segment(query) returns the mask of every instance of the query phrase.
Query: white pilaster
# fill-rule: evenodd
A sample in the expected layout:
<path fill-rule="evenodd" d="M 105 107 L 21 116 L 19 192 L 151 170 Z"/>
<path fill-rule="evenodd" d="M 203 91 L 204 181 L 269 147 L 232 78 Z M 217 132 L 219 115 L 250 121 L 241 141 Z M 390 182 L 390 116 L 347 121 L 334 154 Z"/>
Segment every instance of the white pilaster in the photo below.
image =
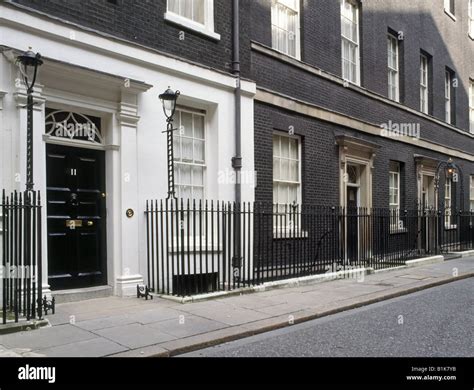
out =
<path fill-rule="evenodd" d="M 3 108 L 3 99 L 7 92 L 0 91 L 0 154 L 1 152 L 0 161 L 0 190 L 6 189 L 5 177 L 4 179 L 5 166 L 4 161 L 5 151 L 6 145 L 7 147 L 4 125 Z"/>
<path fill-rule="evenodd" d="M 115 234 L 119 236 L 120 248 L 120 257 L 115 262 L 115 294 L 122 296 L 131 296 L 136 294 L 136 286 L 143 283 L 143 277 L 140 272 L 139 261 L 139 213 L 143 212 L 140 207 L 138 193 L 138 167 L 137 144 L 137 125 L 139 121 L 137 99 L 137 94 L 124 88 L 117 118 L 119 127 L 120 153 L 120 181 L 117 187 L 120 188 L 120 198 L 117 219 L 121 227 Z M 127 211 L 133 211 L 133 216 L 127 215 Z"/>

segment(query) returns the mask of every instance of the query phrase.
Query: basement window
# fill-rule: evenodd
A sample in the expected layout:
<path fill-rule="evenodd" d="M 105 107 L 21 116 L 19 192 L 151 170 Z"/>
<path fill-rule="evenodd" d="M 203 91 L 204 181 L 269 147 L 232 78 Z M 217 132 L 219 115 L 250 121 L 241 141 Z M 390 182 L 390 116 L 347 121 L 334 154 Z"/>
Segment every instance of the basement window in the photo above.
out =
<path fill-rule="evenodd" d="M 209 293 L 217 291 L 218 287 L 218 273 L 203 273 L 201 274 L 173 275 L 173 294 L 181 296 L 190 296 Z"/>

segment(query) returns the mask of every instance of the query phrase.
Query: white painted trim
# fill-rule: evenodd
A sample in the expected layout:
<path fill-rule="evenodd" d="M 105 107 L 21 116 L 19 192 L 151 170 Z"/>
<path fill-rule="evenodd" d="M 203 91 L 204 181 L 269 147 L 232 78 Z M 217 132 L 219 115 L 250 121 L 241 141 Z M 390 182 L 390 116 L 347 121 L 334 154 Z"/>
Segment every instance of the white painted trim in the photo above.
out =
<path fill-rule="evenodd" d="M 346 86 L 344 80 L 340 77 L 304 62 L 296 60 L 295 58 L 284 55 L 273 49 L 260 43 L 252 42 L 251 45 L 252 50 L 254 50 L 260 53 L 274 58 L 285 63 L 296 67 L 313 75 L 330 81 L 375 100 L 379 101 L 410 113 L 444 127 L 457 132 L 460 134 L 474 139 L 474 133 L 470 134 L 467 130 L 463 130 L 446 123 L 434 117 L 421 112 L 389 99 L 386 97 L 351 83 Z"/>
<path fill-rule="evenodd" d="M 24 48 L 15 47 L 13 32 L 20 31 L 31 34 L 33 47 L 37 39 L 45 38 L 62 43 L 66 42 L 69 46 L 101 53 L 106 56 L 121 59 L 127 62 L 154 69 L 170 75 L 176 75 L 188 80 L 194 80 L 203 84 L 226 90 L 236 90 L 236 78 L 232 75 L 202 65 L 164 54 L 154 49 L 108 35 L 86 29 L 72 23 L 65 23 L 50 17 L 41 17 L 37 14 L 27 13 L 22 9 L 2 4 L 0 6 L 0 26 L 3 38 L 3 44 L 16 50 L 23 52 Z M 242 80 L 241 87 L 244 95 L 253 96 L 256 91 L 256 84 L 250 81 Z M 43 53 L 44 60 L 51 59 L 57 61 L 62 61 L 61 53 L 53 52 Z M 73 33 L 74 39 L 70 38 Z"/>
<path fill-rule="evenodd" d="M 297 8 L 293 9 L 297 14 L 296 27 L 296 34 L 295 45 L 296 51 L 295 56 L 292 56 L 292 55 L 279 50 L 275 48 L 273 49 L 275 50 L 282 54 L 287 56 L 291 58 L 294 58 L 298 60 L 301 60 L 301 13 L 300 0 L 295 1 L 296 7 Z M 284 5 L 282 6 L 288 7 L 284 2 L 280 4 Z M 273 20 L 271 23 L 273 29 Z M 272 38 L 272 40 L 272 47 L 274 43 Z M 273 6 L 273 1 L 272 3 L 272 8 Z M 273 11 L 272 9 L 272 13 L 273 15 Z"/>
<path fill-rule="evenodd" d="M 456 22 L 457 21 L 456 16 L 452 14 L 449 10 L 445 8 L 444 10 L 445 14 L 449 16 L 452 20 Z"/>
<path fill-rule="evenodd" d="M 341 3 L 340 13 L 341 17 L 341 74 L 345 73 L 344 72 L 343 52 L 344 53 L 343 43 L 345 40 L 348 42 L 356 45 L 356 80 L 354 81 L 344 78 L 342 79 L 346 82 L 357 86 L 361 86 L 361 57 L 360 52 L 361 48 L 360 35 L 360 5 L 356 2 L 349 0 L 343 0 L 339 3 Z M 343 36 L 342 31 L 342 26 L 343 10 L 346 3 L 351 4 L 356 10 L 356 21 L 355 21 L 357 28 L 356 30 L 357 34 L 357 42 L 349 39 Z"/>
<path fill-rule="evenodd" d="M 451 18 L 455 21 L 456 21 L 456 17 L 455 16 L 450 10 L 450 0 L 444 0 L 444 12 Z M 454 11 L 455 13 L 455 10 Z"/>
<path fill-rule="evenodd" d="M 388 72 L 392 71 L 396 72 L 396 95 L 394 99 L 388 99 L 395 101 L 399 103 L 400 101 L 400 52 L 399 45 L 400 47 L 400 42 L 397 37 L 392 34 L 389 32 L 387 35 L 387 41 L 391 43 L 395 41 L 396 57 L 396 69 L 393 69 L 388 66 Z M 391 84 L 387 83 L 388 89 L 388 96 L 390 93 L 390 85 Z M 388 44 L 387 46 L 387 52 L 388 50 Z"/>
<path fill-rule="evenodd" d="M 169 22 L 173 23 L 181 27 L 192 30 L 198 33 L 206 36 L 214 40 L 219 41 L 221 38 L 220 34 L 214 32 L 213 26 L 206 26 L 208 21 L 206 21 L 206 25 L 202 25 L 191 20 L 169 11 L 164 14 L 164 19 Z"/>
<path fill-rule="evenodd" d="M 273 163 L 274 154 L 273 147 L 273 136 L 278 136 L 290 139 L 294 139 L 297 141 L 298 149 L 298 161 L 299 165 L 298 170 L 298 183 L 294 182 L 286 182 L 290 184 L 298 184 L 297 197 L 298 203 L 296 204 L 301 205 L 302 203 L 302 192 L 303 186 L 302 165 L 302 140 L 301 136 L 295 134 L 291 135 L 286 132 L 279 130 L 274 130 L 272 137 L 272 165 Z M 275 179 L 272 175 L 272 190 L 275 183 Z M 286 183 L 281 180 L 277 180 L 278 183 Z M 273 198 L 273 204 L 280 204 L 275 202 Z"/>
<path fill-rule="evenodd" d="M 255 100 L 261 102 L 327 122 L 354 129 L 364 133 L 386 138 L 381 135 L 382 128 L 374 124 L 356 119 L 349 116 L 322 108 L 310 103 L 299 100 L 271 91 L 259 88 L 256 95 Z M 412 137 L 402 136 L 391 139 L 394 141 L 412 145 L 429 150 L 439 152 L 454 157 L 474 162 L 474 155 L 428 141 Z"/>
<path fill-rule="evenodd" d="M 43 134 L 43 141 L 47 144 L 52 144 L 72 147 L 76 147 L 85 149 L 98 150 L 113 150 L 117 151 L 121 149 L 119 145 L 106 145 L 96 144 L 86 141 L 66 139 L 47 135 L 48 134 Z"/>
<path fill-rule="evenodd" d="M 420 112 L 427 114 L 429 113 L 429 108 L 430 94 L 431 92 L 429 88 L 429 81 L 430 77 L 429 66 L 429 61 L 428 57 L 424 54 L 420 54 L 420 75 L 426 72 L 426 85 L 422 84 L 422 79 L 420 76 L 420 83 L 419 87 L 420 93 L 419 92 L 420 106 Z M 423 107 L 421 106 L 422 100 L 423 95 L 425 105 Z"/>
<path fill-rule="evenodd" d="M 83 109 L 91 111 L 95 113 L 104 113 L 113 114 L 117 112 L 118 108 L 118 104 L 107 101 L 81 95 L 64 91 L 53 89 L 48 87 L 44 90 L 42 95 L 48 103 L 58 104 L 66 109 L 69 106 Z"/>

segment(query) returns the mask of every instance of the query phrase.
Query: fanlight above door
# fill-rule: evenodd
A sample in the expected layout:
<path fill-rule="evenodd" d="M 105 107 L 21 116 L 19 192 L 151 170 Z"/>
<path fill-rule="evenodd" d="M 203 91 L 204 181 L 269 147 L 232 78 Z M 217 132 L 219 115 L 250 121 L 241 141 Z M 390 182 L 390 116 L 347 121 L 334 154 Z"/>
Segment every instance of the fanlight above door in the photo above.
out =
<path fill-rule="evenodd" d="M 48 136 L 64 139 L 86 141 L 96 144 L 103 144 L 103 138 L 101 134 L 101 118 L 91 116 L 87 116 L 82 114 L 68 111 L 46 109 L 45 127 L 45 131 Z"/>

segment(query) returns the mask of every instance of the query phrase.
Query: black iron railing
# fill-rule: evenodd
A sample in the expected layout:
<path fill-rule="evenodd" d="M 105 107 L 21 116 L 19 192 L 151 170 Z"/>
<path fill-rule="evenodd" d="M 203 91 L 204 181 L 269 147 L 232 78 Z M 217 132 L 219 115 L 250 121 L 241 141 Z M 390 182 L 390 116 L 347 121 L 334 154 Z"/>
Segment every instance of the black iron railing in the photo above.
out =
<path fill-rule="evenodd" d="M 451 223 L 447 225 L 446 213 L 432 210 L 406 210 L 330 207 L 305 205 L 301 206 L 203 201 L 164 200 L 148 202 L 146 207 L 148 272 L 147 277 L 149 290 L 162 294 L 185 296 L 239 288 L 274 281 L 338 271 L 365 268 L 383 269 L 404 265 L 406 261 L 443 252 L 460 251 L 474 248 L 474 214 L 457 212 L 450 216 Z"/>
<path fill-rule="evenodd" d="M 1 309 L 1 320 L 3 324 L 10 322 L 18 322 L 23 319 L 41 319 L 43 315 L 43 306 L 48 304 L 42 294 L 42 287 L 41 280 L 42 276 L 41 239 L 41 200 L 39 192 L 26 191 L 22 193 L 16 192 L 7 196 L 3 190 L 0 205 L 0 256 L 1 268 L 0 291 L 2 304 Z"/>

